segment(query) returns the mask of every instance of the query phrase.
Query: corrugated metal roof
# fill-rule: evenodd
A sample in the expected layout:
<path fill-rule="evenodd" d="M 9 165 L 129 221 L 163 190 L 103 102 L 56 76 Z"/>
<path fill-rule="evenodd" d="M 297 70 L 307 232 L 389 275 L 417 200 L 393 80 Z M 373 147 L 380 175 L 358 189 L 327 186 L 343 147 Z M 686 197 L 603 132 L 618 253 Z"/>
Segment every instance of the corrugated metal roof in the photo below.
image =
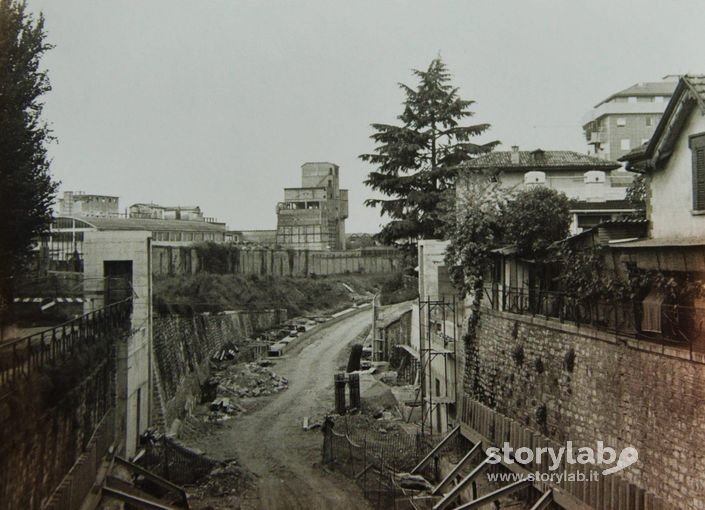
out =
<path fill-rule="evenodd" d="M 225 232 L 225 225 L 209 223 L 204 221 L 174 220 L 131 218 L 118 218 L 91 216 L 90 217 L 76 216 L 76 218 L 89 224 L 95 226 L 98 230 L 105 231 L 139 230 L 148 231 L 183 231 L 206 232 Z"/>
<path fill-rule="evenodd" d="M 462 164 L 460 168 L 496 168 L 520 170 L 537 169 L 595 169 L 607 171 L 622 167 L 618 162 L 606 160 L 572 151 L 544 151 L 540 150 L 530 151 L 518 151 L 519 159 L 517 164 L 512 162 L 512 151 L 496 151 L 476 158 Z"/>

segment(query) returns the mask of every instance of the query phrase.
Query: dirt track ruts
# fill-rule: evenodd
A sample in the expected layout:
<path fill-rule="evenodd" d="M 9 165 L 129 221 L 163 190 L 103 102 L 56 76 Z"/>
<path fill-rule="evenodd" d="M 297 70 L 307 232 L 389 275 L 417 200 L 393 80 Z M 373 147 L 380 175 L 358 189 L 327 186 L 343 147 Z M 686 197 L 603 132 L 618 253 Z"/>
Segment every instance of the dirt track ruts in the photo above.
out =
<path fill-rule="evenodd" d="M 301 427 L 304 416 L 319 417 L 333 409 L 333 378 L 341 360 L 346 360 L 349 345 L 370 323 L 370 313 L 363 311 L 307 334 L 273 367 L 276 373 L 289 379 L 289 386 L 287 390 L 274 396 L 261 408 L 233 419 L 209 441 L 206 452 L 211 456 L 225 458 L 236 456 L 242 466 L 257 475 L 257 490 L 246 496 L 242 503 L 243 509 L 366 509 L 370 508 L 356 484 L 351 480 L 320 468 L 322 437 L 319 428 L 305 432 Z"/>

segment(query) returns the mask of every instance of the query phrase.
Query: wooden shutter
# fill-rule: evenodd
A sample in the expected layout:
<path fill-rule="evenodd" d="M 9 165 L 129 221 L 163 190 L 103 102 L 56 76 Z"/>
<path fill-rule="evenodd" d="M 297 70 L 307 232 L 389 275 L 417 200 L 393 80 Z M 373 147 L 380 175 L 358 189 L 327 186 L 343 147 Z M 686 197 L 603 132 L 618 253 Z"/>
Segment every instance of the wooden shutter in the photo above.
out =
<path fill-rule="evenodd" d="M 693 210 L 705 210 L 705 133 L 690 137 L 690 146 L 692 153 L 693 198 Z"/>

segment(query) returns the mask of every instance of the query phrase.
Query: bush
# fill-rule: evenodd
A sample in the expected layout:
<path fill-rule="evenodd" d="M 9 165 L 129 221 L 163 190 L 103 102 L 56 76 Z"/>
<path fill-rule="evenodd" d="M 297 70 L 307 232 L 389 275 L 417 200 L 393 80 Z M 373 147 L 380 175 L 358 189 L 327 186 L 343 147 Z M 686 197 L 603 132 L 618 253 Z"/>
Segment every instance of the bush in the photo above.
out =
<path fill-rule="evenodd" d="M 544 252 L 555 242 L 563 239 L 568 235 L 570 224 L 570 201 L 564 193 L 545 187 L 538 187 L 519 192 L 512 201 L 508 203 L 505 215 L 506 223 L 506 237 L 508 241 L 516 245 L 518 252 L 523 255 L 536 255 Z"/>

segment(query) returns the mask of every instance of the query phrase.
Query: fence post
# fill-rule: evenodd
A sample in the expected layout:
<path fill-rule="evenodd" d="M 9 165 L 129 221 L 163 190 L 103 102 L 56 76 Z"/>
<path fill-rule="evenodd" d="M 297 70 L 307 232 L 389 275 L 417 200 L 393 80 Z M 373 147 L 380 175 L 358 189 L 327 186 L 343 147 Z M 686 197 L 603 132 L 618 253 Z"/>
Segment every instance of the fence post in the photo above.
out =
<path fill-rule="evenodd" d="M 366 434 L 363 441 L 363 493 L 366 497 L 368 496 L 367 489 L 367 449 Z"/>
<path fill-rule="evenodd" d="M 345 390 L 346 381 L 345 380 L 345 374 L 339 373 L 334 375 L 335 393 L 335 405 L 336 411 L 339 415 L 343 415 L 346 413 Z"/>
<path fill-rule="evenodd" d="M 349 374 L 349 383 L 350 405 L 351 408 L 359 410 L 361 408 L 360 393 L 360 383 L 359 374 Z"/>
<path fill-rule="evenodd" d="M 163 446 L 164 454 L 163 452 L 164 462 L 164 478 L 168 480 L 170 479 L 169 472 L 168 456 L 167 449 L 167 440 L 165 434 L 163 437 L 162 435 Z"/>
<path fill-rule="evenodd" d="M 376 508 L 379 510 L 380 508 L 381 489 L 382 485 L 382 479 L 384 471 L 384 449 L 382 449 L 381 456 L 380 464 L 378 472 L 378 484 L 377 503 Z"/>

